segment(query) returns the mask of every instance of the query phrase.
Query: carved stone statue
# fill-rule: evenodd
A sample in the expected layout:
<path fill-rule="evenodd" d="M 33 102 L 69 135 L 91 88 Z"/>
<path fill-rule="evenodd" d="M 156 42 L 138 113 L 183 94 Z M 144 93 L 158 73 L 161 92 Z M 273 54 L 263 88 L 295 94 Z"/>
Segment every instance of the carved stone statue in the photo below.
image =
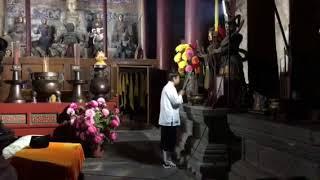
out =
<path fill-rule="evenodd" d="M 115 24 L 113 30 L 112 39 L 112 43 L 117 50 L 116 51 L 115 57 L 118 58 L 133 58 L 135 54 L 136 46 L 136 44 L 134 44 L 134 38 L 135 34 L 133 34 L 132 27 L 131 25 L 128 25 L 128 23 L 124 21 L 124 17 L 121 13 L 118 18 L 118 20 Z"/>
<path fill-rule="evenodd" d="M 214 53 L 215 50 L 219 48 L 222 36 L 221 38 L 218 33 L 213 29 L 215 28 L 210 28 L 208 32 L 208 35 L 209 45 L 205 51 L 202 46 L 201 49 L 198 49 L 198 56 L 204 59 L 205 73 L 204 83 L 204 87 L 208 92 L 207 105 L 211 106 L 215 103 L 217 98 L 216 96 L 217 88 L 219 88 L 220 87 L 216 87 L 216 77 L 218 73 L 219 65 L 221 64 L 220 59 L 220 54 L 218 53 Z"/>
<path fill-rule="evenodd" d="M 241 101 L 242 101 L 242 97 L 245 93 L 246 84 L 245 83 L 243 68 L 243 63 L 242 65 L 244 59 L 239 55 L 240 51 L 239 47 L 243 37 L 239 32 L 243 24 L 243 22 L 240 15 L 239 15 L 229 21 L 226 25 L 227 35 L 222 41 L 219 48 L 212 52 L 220 54 L 221 58 L 221 64 L 219 68 L 219 75 L 224 77 L 224 83 L 227 89 L 230 84 L 230 93 L 228 98 L 229 100 L 229 105 L 232 107 L 240 107 Z M 225 95 L 227 95 L 228 91 L 225 89 Z M 229 78 L 230 82 L 228 83 Z"/>
<path fill-rule="evenodd" d="M 95 49 L 94 54 L 95 54 L 99 51 L 103 51 L 104 43 L 104 29 L 102 28 L 96 28 L 92 30 L 93 36 L 93 44 Z"/>
<path fill-rule="evenodd" d="M 200 50 L 200 57 L 204 58 L 205 62 L 209 68 L 209 83 L 205 81 L 205 84 L 208 83 L 208 100 L 207 104 L 214 107 L 221 106 L 226 106 L 228 102 L 227 101 L 229 98 L 230 106 L 233 107 L 239 107 L 241 103 L 243 94 L 246 87 L 244 76 L 242 63 L 244 59 L 240 56 L 239 52 L 244 53 L 243 51 L 238 48 L 242 40 L 242 36 L 239 32 L 242 26 L 243 22 L 240 16 L 236 16 L 236 17 L 229 21 L 226 25 L 227 32 L 226 37 L 224 37 L 222 41 L 220 40 L 221 36 L 212 28 L 209 30 L 208 37 L 210 44 L 207 49 L 207 53 L 204 52 L 204 50 Z M 224 80 L 217 84 L 217 78 L 219 76 Z M 230 85 L 230 95 L 228 98 L 228 84 Z M 222 98 L 219 97 L 222 90 L 223 90 L 223 94 Z M 230 75 L 230 82 L 228 82 Z M 230 72 L 229 69 L 229 64 L 230 66 Z"/>
<path fill-rule="evenodd" d="M 59 43 L 63 44 L 64 50 L 65 51 L 60 54 L 63 56 L 68 57 L 72 57 L 74 56 L 74 52 L 73 47 L 74 49 L 74 44 L 79 43 L 80 43 L 81 38 L 79 34 L 76 31 L 75 33 L 75 28 L 73 24 L 71 23 L 67 23 L 65 27 L 67 31 L 67 32 L 64 33 L 60 35 L 57 39 L 58 43 Z"/>
<path fill-rule="evenodd" d="M 8 48 L 8 42 L 5 40 L 1 38 L 0 39 L 0 75 L 3 71 L 3 67 L 2 62 L 4 55 L 5 57 L 7 46 Z"/>
<path fill-rule="evenodd" d="M 54 39 L 54 27 L 48 25 L 47 23 L 47 19 L 42 19 L 41 21 L 41 25 L 35 30 L 34 34 L 40 34 L 40 38 L 38 39 L 37 43 L 34 44 L 35 47 L 34 47 L 39 53 L 42 57 L 45 56 L 47 56 L 49 53 L 49 46 L 50 48 L 52 44 Z"/>
<path fill-rule="evenodd" d="M 79 13 L 76 11 L 77 7 L 77 0 L 67 0 L 66 2 L 67 10 L 65 19 L 64 24 L 71 23 L 73 23 L 76 28 L 79 27 L 80 22 Z"/>
<path fill-rule="evenodd" d="M 9 31 L 9 34 L 13 41 L 18 41 L 22 43 L 25 43 L 26 41 L 26 33 L 25 35 L 26 29 L 26 25 L 24 19 L 24 17 L 20 16 L 18 17 L 16 17 L 14 23 L 14 28 Z"/>
<path fill-rule="evenodd" d="M 87 43 L 85 47 L 87 52 L 86 53 L 88 57 L 94 57 L 97 53 L 99 51 L 104 51 L 104 32 L 103 21 L 100 13 L 94 15 L 92 12 L 92 14 L 88 14 L 86 19 L 87 21 L 87 32 L 86 41 Z"/>

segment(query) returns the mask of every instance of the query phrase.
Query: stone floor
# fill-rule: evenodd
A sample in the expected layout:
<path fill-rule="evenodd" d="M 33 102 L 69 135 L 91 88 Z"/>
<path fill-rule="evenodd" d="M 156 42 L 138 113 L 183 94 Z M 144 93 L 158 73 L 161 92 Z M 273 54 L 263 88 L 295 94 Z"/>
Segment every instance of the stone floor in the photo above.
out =
<path fill-rule="evenodd" d="M 85 162 L 83 172 L 84 176 L 84 180 L 158 180 L 162 179 L 175 180 L 190 180 L 195 179 L 185 170 L 176 168 L 170 169 L 165 169 L 161 166 L 160 161 L 159 139 L 160 139 L 159 129 L 154 128 L 154 129 L 136 131 L 130 130 L 125 130 L 119 131 L 118 141 L 111 145 L 107 145 L 104 157 L 99 159 L 95 158 L 87 158 Z"/>

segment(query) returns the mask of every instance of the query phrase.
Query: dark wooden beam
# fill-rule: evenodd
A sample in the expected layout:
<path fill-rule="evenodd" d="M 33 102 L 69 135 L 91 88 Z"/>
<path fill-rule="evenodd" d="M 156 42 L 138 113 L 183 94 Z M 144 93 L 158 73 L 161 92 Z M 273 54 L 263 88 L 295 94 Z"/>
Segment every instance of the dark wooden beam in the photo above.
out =
<path fill-rule="evenodd" d="M 103 18 L 104 34 L 104 48 L 105 56 L 108 57 L 108 32 L 107 27 L 108 29 L 107 22 L 107 0 L 104 0 L 103 3 Z"/>
<path fill-rule="evenodd" d="M 25 0 L 25 8 L 26 24 L 26 54 L 24 55 L 29 56 L 31 55 L 32 42 L 31 44 L 31 13 L 30 0 Z"/>

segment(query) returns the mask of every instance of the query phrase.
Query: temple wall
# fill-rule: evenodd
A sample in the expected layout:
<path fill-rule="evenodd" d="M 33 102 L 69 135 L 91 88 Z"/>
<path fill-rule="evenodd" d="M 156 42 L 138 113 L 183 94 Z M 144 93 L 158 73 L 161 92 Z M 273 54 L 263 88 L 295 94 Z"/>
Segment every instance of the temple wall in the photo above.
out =
<path fill-rule="evenodd" d="M 277 55 L 279 71 L 283 72 L 284 70 L 285 61 L 289 58 L 284 56 L 286 56 L 284 52 L 285 44 L 283 39 L 278 21 L 276 18 L 275 25 L 276 41 Z M 247 34 L 248 30 L 247 21 L 247 0 L 237 0 L 236 3 L 236 14 L 240 14 L 245 21 L 245 22 L 240 32 L 243 36 L 243 40 L 240 46 L 240 48 L 247 50 L 248 49 L 247 44 L 248 37 Z M 283 26 L 288 43 L 289 41 L 289 0 L 275 0 L 276 5 L 281 19 L 281 22 Z M 245 74 L 246 82 L 248 82 L 248 66 L 246 62 L 244 64 L 244 70 Z"/>
<path fill-rule="evenodd" d="M 285 43 L 282 35 L 279 22 L 278 22 L 276 18 L 275 24 L 276 42 L 277 51 L 278 65 L 280 73 L 285 71 L 285 64 L 289 64 L 286 62 L 286 63 L 284 62 L 288 60 L 288 58 L 284 51 L 285 47 Z M 289 42 L 289 0 L 275 0 L 276 4 L 280 17 L 281 21 L 286 37 L 288 44 Z"/>
<path fill-rule="evenodd" d="M 243 36 L 243 39 L 241 45 L 240 43 L 240 48 L 246 50 L 248 50 L 247 41 L 248 39 L 247 34 L 248 30 L 247 19 L 247 0 L 236 0 L 236 14 L 240 14 L 242 18 L 243 20 L 244 18 L 244 23 L 242 28 L 240 32 Z M 249 83 L 248 76 L 248 63 L 244 61 L 243 66 L 245 79 L 247 83 Z"/>

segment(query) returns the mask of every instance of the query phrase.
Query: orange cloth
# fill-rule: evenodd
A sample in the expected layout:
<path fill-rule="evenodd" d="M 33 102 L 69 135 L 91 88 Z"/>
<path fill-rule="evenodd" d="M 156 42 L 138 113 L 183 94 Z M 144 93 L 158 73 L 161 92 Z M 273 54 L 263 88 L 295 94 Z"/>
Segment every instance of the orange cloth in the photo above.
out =
<path fill-rule="evenodd" d="M 35 176 L 32 174 L 34 173 L 38 174 L 36 175 L 38 178 L 40 173 L 45 174 L 46 180 L 51 179 L 58 178 L 57 176 L 60 176 L 59 179 L 77 180 L 79 175 L 82 168 L 85 157 L 81 144 L 71 143 L 58 143 L 50 142 L 49 146 L 48 148 L 36 149 L 27 148 L 20 151 L 14 156 L 11 160 L 12 165 L 17 169 L 19 177 L 23 175 L 23 179 L 33 179 Z M 35 168 L 34 167 L 29 169 L 27 167 L 37 166 L 37 163 L 39 167 L 48 167 L 42 171 Z M 26 178 L 29 176 L 31 178 Z"/>

